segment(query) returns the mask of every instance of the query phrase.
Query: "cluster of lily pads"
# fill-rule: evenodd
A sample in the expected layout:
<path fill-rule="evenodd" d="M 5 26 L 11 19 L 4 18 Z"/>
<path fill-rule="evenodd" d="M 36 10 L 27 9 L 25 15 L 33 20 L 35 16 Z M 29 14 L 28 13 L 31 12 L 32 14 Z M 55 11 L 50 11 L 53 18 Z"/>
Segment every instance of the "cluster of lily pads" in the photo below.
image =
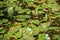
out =
<path fill-rule="evenodd" d="M 0 40 L 60 40 L 60 5 L 59 0 L 1 0 L 0 3 Z"/>

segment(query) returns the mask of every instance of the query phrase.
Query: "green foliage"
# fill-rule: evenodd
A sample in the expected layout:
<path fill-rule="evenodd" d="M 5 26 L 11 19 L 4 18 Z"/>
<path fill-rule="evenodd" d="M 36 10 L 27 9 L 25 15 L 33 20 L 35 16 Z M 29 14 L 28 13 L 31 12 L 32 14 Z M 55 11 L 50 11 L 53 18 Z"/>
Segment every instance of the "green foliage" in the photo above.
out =
<path fill-rule="evenodd" d="M 44 40 L 44 34 L 39 34 L 38 38 L 40 39 L 37 40 Z"/>
<path fill-rule="evenodd" d="M 5 30 L 2 26 L 0 29 L 0 33 L 4 33 L 5 31 Z"/>
<path fill-rule="evenodd" d="M 60 40 L 60 7 L 59 0 L 1 0 L 0 3 L 0 40 Z"/>
<path fill-rule="evenodd" d="M 7 23 L 8 21 L 8 19 L 2 19 L 2 23 Z"/>
<path fill-rule="evenodd" d="M 21 38 L 22 34 L 21 32 L 17 32 L 15 36 L 18 38 Z"/>

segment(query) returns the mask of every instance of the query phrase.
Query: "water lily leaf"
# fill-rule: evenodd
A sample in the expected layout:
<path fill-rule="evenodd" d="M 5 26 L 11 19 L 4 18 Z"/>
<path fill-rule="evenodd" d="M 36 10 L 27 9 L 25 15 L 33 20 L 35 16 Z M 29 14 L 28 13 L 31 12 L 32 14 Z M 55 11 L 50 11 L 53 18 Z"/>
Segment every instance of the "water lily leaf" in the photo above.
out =
<path fill-rule="evenodd" d="M 2 26 L 0 29 L 0 33 L 4 33 L 5 31 L 5 30 Z"/>
<path fill-rule="evenodd" d="M 30 36 L 28 40 L 34 40 L 34 37 L 32 35 L 31 38 Z"/>
<path fill-rule="evenodd" d="M 19 18 L 24 18 L 22 19 L 30 18 L 30 15 L 18 15 L 14 17 Z"/>
<path fill-rule="evenodd" d="M 38 11 L 38 14 L 44 14 L 44 11 L 40 11 L 42 10 Z"/>
<path fill-rule="evenodd" d="M 21 7 L 15 7 L 15 11 L 20 11 L 21 9 Z"/>
<path fill-rule="evenodd" d="M 9 0 L 11 4 L 12 3 L 15 1 L 18 1 L 16 0 Z"/>
<path fill-rule="evenodd" d="M 42 9 L 48 8 L 46 7 L 49 6 L 45 3 L 42 4 Z"/>
<path fill-rule="evenodd" d="M 0 19 L 0 24 L 1 26 L 2 22 Z"/>
<path fill-rule="evenodd" d="M 45 38 L 44 34 L 39 34 L 38 38 L 40 39 L 37 40 L 45 40 Z"/>
<path fill-rule="evenodd" d="M 5 15 L 1 13 L 0 16 L 4 16 Z"/>
<path fill-rule="evenodd" d="M 14 13 L 13 7 L 9 7 L 8 10 L 8 14 L 9 16 L 7 17 L 12 17 L 13 15 L 13 11 Z"/>
<path fill-rule="evenodd" d="M 51 4 L 49 3 L 53 3 L 57 0 L 47 0 L 48 3 Z"/>
<path fill-rule="evenodd" d="M 36 5 L 35 11 L 35 15 L 38 15 L 38 9 L 41 7 L 37 6 Z"/>
<path fill-rule="evenodd" d="M 8 19 L 2 19 L 2 23 L 7 23 L 8 21 Z"/>
<path fill-rule="evenodd" d="M 40 26 L 39 29 L 39 31 L 43 31 L 41 32 L 46 31 L 49 29 L 47 28 L 44 26 L 45 27 Z"/>
<path fill-rule="evenodd" d="M 23 2 L 28 2 L 26 3 L 30 2 L 33 2 L 35 0 L 23 0 Z"/>
<path fill-rule="evenodd" d="M 59 34 L 58 40 L 60 40 L 60 36 Z"/>
<path fill-rule="evenodd" d="M 34 5 L 34 3 L 32 2 L 27 2 L 29 3 L 28 6 L 30 7 Z"/>
<path fill-rule="evenodd" d="M 3 35 L 8 38 L 9 38 L 13 36 L 13 34 L 15 34 L 20 28 L 20 26 L 13 26 L 15 27 L 11 27 L 7 34 Z"/>
<path fill-rule="evenodd" d="M 39 20 L 32 20 L 32 23 L 35 24 L 39 25 L 40 21 L 39 23 Z"/>
<path fill-rule="evenodd" d="M 31 10 L 30 12 L 30 9 L 24 9 L 24 12 L 26 12 L 26 14 L 30 14 Z"/>
<path fill-rule="evenodd" d="M 55 12 L 55 14 L 58 16 L 56 17 L 60 17 L 60 12 Z"/>
<path fill-rule="evenodd" d="M 21 32 L 17 32 L 15 35 L 16 38 L 21 38 L 22 37 L 22 33 Z"/>
<path fill-rule="evenodd" d="M 15 20 L 20 21 L 24 21 L 26 20 L 22 18 L 18 18 Z"/>
<path fill-rule="evenodd" d="M 22 22 L 21 24 L 24 26 L 28 24 L 27 22 Z"/>
<path fill-rule="evenodd" d="M 56 4 L 51 4 L 52 8 L 52 11 L 58 11 L 59 9 L 59 5 L 55 3 Z"/>
<path fill-rule="evenodd" d="M 31 23 L 32 30 L 33 28 L 33 33 L 34 35 L 38 35 L 39 31 L 39 28 L 32 24 Z"/>
<path fill-rule="evenodd" d="M 59 38 L 59 35 L 52 35 L 54 36 L 53 39 L 55 39 Z"/>
<path fill-rule="evenodd" d="M 3 15 L 4 10 L 0 10 L 0 16 L 4 16 L 4 13 Z"/>

